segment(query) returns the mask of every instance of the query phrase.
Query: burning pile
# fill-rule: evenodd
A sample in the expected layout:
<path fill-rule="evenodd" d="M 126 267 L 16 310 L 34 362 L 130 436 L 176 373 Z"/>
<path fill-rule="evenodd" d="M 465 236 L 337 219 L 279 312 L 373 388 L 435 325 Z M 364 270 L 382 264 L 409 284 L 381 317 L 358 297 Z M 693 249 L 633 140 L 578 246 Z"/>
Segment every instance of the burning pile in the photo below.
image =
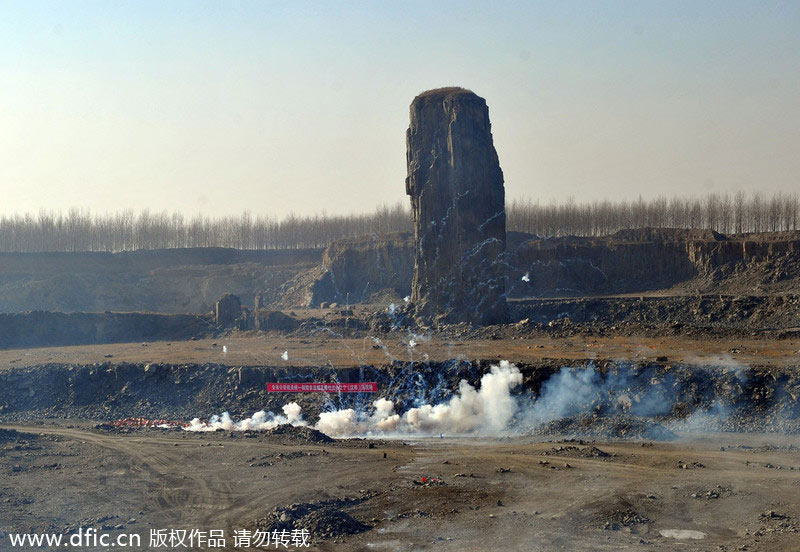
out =
<path fill-rule="evenodd" d="M 109 422 L 107 425 L 117 428 L 158 428 L 167 429 L 184 428 L 188 426 L 189 423 L 177 421 L 171 421 L 164 419 L 151 419 L 140 417 L 130 417 Z"/>

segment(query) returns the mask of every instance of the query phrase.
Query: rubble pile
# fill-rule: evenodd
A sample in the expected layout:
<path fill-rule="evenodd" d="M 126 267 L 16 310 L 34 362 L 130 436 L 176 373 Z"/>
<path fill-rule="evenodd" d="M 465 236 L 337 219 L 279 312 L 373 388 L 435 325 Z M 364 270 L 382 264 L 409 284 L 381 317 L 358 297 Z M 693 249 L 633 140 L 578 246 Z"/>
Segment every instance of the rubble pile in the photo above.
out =
<path fill-rule="evenodd" d="M 355 499 L 334 499 L 302 503 L 297 503 L 284 507 L 276 507 L 264 517 L 256 522 L 256 529 L 271 532 L 279 531 L 307 530 L 312 540 L 317 541 L 327 540 L 363 532 L 371 528 L 347 513 L 345 509 L 355 506 L 367 500 L 370 496 L 365 496 Z"/>

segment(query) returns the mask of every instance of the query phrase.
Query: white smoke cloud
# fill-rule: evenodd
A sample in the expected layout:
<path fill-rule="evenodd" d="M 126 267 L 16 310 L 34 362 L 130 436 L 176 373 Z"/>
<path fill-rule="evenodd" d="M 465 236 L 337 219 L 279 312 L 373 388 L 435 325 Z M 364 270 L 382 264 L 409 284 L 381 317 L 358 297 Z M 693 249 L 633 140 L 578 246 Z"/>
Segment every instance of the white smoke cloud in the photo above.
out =
<path fill-rule="evenodd" d="M 366 416 L 352 409 L 345 409 L 320 413 L 320 419 L 314 428 L 330 436 L 342 436 L 372 433 L 390 433 L 396 431 L 401 417 L 394 413 L 394 406 L 392 401 L 380 397 L 373 405 L 375 411 L 371 416 Z"/>
<path fill-rule="evenodd" d="M 378 398 L 366 409 L 345 408 L 321 413 L 314 428 L 332 437 L 344 437 L 360 435 L 391 436 L 414 435 L 494 435 L 513 432 L 520 433 L 554 420 L 595 411 L 604 415 L 620 414 L 641 417 L 658 417 L 670 414 L 675 404 L 681 401 L 682 388 L 673 375 L 652 369 L 642 371 L 614 370 L 603 373 L 592 367 L 563 368 L 544 383 L 537 398 L 523 398 L 512 393 L 522 382 L 522 374 L 516 366 L 506 361 L 502 361 L 483 376 L 476 388 L 465 380 L 460 380 L 455 395 L 437 404 L 424 404 L 399 414 L 392 399 Z M 294 402 L 283 406 L 283 416 L 262 411 L 236 423 L 227 413 L 212 417 L 207 423 L 195 418 L 185 430 L 196 431 L 270 429 L 282 424 L 305 426 L 300 406 Z M 699 409 L 679 424 L 682 431 L 711 430 L 730 414 L 729 408 L 716 400 L 710 407 Z M 739 366 L 725 366 L 733 394 L 741 393 L 741 383 L 746 377 Z"/>
<path fill-rule="evenodd" d="M 698 409 L 685 419 L 681 420 L 676 420 L 669 424 L 671 429 L 678 431 L 693 432 L 697 432 L 720 431 L 720 426 L 731 414 L 730 408 L 716 401 L 707 409 Z"/>
<path fill-rule="evenodd" d="M 535 427 L 562 418 L 588 413 L 619 414 L 650 418 L 670 415 L 676 404 L 683 400 L 680 396 L 687 388 L 679 383 L 675 375 L 659 372 L 654 369 L 647 369 L 641 372 L 633 372 L 628 370 L 610 371 L 604 374 L 592 367 L 565 367 L 551 377 L 543 384 L 538 398 L 527 407 L 520 409 L 519 426 Z M 712 430 L 730 415 L 730 408 L 715 400 L 710 408 L 695 410 L 688 419 L 672 423 L 673 429 L 685 431 L 695 431 Z M 746 368 L 734 362 L 729 362 L 722 367 L 729 378 L 728 384 L 733 395 L 741 392 L 741 384 L 747 380 Z M 719 380 L 720 375 L 708 372 L 708 381 Z M 715 393 L 711 389 L 706 393 Z"/>
<path fill-rule="evenodd" d="M 512 418 L 517 408 L 517 404 L 510 391 L 522 382 L 522 375 L 518 368 L 507 361 L 501 361 L 500 366 L 492 366 L 490 372 L 481 378 L 480 386 L 477 390 L 464 380 L 459 383 L 458 393 L 448 401 L 434 406 L 428 405 L 410 409 L 402 417 L 403 426 L 412 432 L 431 433 L 483 433 L 494 432 L 505 429 Z"/>
<path fill-rule="evenodd" d="M 233 431 L 262 430 L 272 429 L 280 425 L 287 424 L 295 426 L 304 426 L 308 424 L 302 419 L 301 406 L 295 402 L 291 402 L 282 407 L 284 415 L 277 415 L 271 412 L 261 411 L 255 413 L 252 417 L 236 422 L 232 420 L 228 412 L 212 416 L 208 422 L 204 422 L 195 417 L 184 430 L 188 431 L 196 431 L 207 432 L 221 430 Z"/>
<path fill-rule="evenodd" d="M 554 375 L 543 385 L 540 396 L 525 416 L 526 422 L 532 425 L 536 425 L 572 414 L 585 408 L 587 403 L 596 392 L 598 385 L 598 379 L 593 370 L 564 370 Z"/>
<path fill-rule="evenodd" d="M 347 409 L 322 413 L 315 428 L 331 436 L 396 433 L 405 434 L 478 434 L 493 433 L 506 429 L 517 409 L 517 403 L 510 391 L 522 382 L 522 375 L 517 367 L 507 361 L 501 361 L 500 365 L 492 366 L 490 371 L 481 378 L 479 390 L 475 388 L 465 380 L 460 381 L 457 394 L 447 401 L 436 405 L 428 404 L 408 410 L 401 416 L 395 413 L 393 402 L 382 397 L 373 403 L 374 411 L 370 416 L 365 416 L 352 409 Z"/>
<path fill-rule="evenodd" d="M 668 395 L 664 386 L 655 386 L 655 380 L 651 380 L 652 388 L 634 393 L 635 382 L 632 376 L 627 373 L 618 373 L 610 372 L 604 376 L 593 368 L 574 367 L 563 368 L 547 380 L 543 385 L 538 399 L 523 411 L 522 424 L 532 427 L 562 418 L 592 412 L 596 407 L 605 408 L 616 407 L 619 411 L 636 416 L 653 416 L 667 414 L 674 404 L 674 396 Z"/>
<path fill-rule="evenodd" d="M 516 366 L 506 361 L 501 361 L 499 365 L 492 366 L 489 373 L 484 374 L 477 389 L 464 380 L 460 381 L 457 393 L 451 399 L 436 405 L 428 404 L 408 410 L 402 415 L 396 413 L 393 401 L 380 397 L 372 405 L 372 414 L 350 408 L 321 413 L 315 428 L 330 436 L 413 434 L 492 434 L 507 428 L 517 410 L 517 403 L 511 391 L 522 382 L 522 374 Z M 214 431 L 218 429 L 234 431 L 269 429 L 281 424 L 306 425 L 302 418 L 301 407 L 295 402 L 283 406 L 284 417 L 261 411 L 246 419 L 234 423 L 227 412 L 219 416 L 214 416 L 206 423 L 195 417 L 185 429 L 189 431 Z"/>

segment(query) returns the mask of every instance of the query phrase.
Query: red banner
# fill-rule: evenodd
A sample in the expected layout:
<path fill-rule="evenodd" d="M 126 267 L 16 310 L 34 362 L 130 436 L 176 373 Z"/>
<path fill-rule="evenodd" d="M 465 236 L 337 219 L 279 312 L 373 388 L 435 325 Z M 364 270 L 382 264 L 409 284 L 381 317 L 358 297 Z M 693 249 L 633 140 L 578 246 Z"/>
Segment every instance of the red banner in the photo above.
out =
<path fill-rule="evenodd" d="M 368 392 L 372 393 L 377 392 L 377 382 L 363 382 L 361 383 L 267 383 L 267 392 L 319 392 L 334 393 L 343 392 L 347 393 Z"/>

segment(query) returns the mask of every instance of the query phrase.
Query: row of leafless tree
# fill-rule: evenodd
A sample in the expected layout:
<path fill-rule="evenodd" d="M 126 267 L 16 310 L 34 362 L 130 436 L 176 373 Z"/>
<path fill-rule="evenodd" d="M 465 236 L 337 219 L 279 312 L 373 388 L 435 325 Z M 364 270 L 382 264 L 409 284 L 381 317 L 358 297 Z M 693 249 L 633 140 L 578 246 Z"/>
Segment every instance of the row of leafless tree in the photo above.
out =
<path fill-rule="evenodd" d="M 798 229 L 800 221 L 800 202 L 797 195 L 777 193 L 768 198 L 758 192 L 748 196 L 740 191 L 734 195 L 713 193 L 700 198 L 660 197 L 651 200 L 578 202 L 570 201 L 562 203 L 543 205 L 526 200 L 513 200 L 508 209 L 508 228 L 541 236 L 567 235 L 590 236 L 606 235 L 621 229 L 650 227 L 663 228 L 693 228 L 712 229 L 724 234 L 737 234 L 755 232 L 773 232 Z"/>
<path fill-rule="evenodd" d="M 412 230 L 408 207 L 399 203 L 393 206 L 382 206 L 369 214 L 342 216 L 289 216 L 281 220 L 244 213 L 238 217 L 212 218 L 203 215 L 188 219 L 179 214 L 126 211 L 111 215 L 96 215 L 72 208 L 66 214 L 48 212 L 0 217 L 0 251 L 10 252 L 73 251 L 109 251 L 214 246 L 247 249 L 273 249 L 318 248 L 344 237 Z M 543 236 L 569 235 L 590 236 L 606 235 L 621 229 L 647 227 L 710 228 L 725 234 L 793 230 L 797 230 L 800 216 L 800 203 L 796 195 L 777 194 L 770 197 L 757 193 L 748 196 L 739 192 L 732 196 L 725 194 L 711 194 L 701 198 L 657 198 L 652 200 L 581 202 L 570 201 L 543 205 L 529 200 L 514 200 L 507 206 L 508 229 Z"/>
<path fill-rule="evenodd" d="M 303 217 L 292 214 L 281 220 L 244 213 L 237 217 L 217 217 L 199 216 L 188 219 L 178 213 L 154 213 L 146 210 L 136 214 L 130 210 L 110 215 L 96 215 L 77 209 L 70 209 L 66 214 L 41 211 L 38 215 L 26 214 L 0 217 L 0 251 L 10 252 L 77 251 L 113 251 L 192 247 L 227 247 L 245 249 L 287 249 L 323 247 L 336 239 L 373 233 L 386 233 L 409 230 L 411 226 L 409 210 L 398 204 L 392 207 L 383 206 L 368 214 L 341 216 L 316 215 Z"/>

